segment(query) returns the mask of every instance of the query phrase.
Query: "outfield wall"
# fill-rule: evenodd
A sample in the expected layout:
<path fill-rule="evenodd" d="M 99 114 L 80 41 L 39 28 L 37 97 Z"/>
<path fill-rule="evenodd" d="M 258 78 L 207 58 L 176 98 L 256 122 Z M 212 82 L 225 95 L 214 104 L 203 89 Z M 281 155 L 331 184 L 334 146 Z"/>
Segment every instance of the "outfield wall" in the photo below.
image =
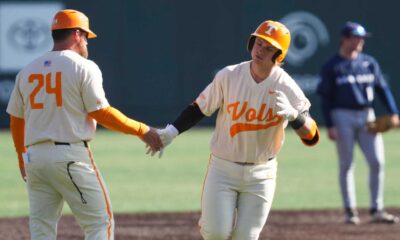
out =
<path fill-rule="evenodd" d="M 200 91 L 212 80 L 215 73 L 222 67 L 249 59 L 249 54 L 246 50 L 246 43 L 249 35 L 263 20 L 272 19 L 284 22 L 292 32 L 292 45 L 284 67 L 295 79 L 312 101 L 312 114 L 316 117 L 317 121 L 321 120 L 319 99 L 314 93 L 321 64 L 338 49 L 339 31 L 345 21 L 350 20 L 361 22 L 373 34 L 373 38 L 367 40 L 365 50 L 377 58 L 395 93 L 396 100 L 400 99 L 399 73 L 396 69 L 400 63 L 396 57 L 400 35 L 395 18 L 400 5 L 397 1 L 382 0 L 378 2 L 370 0 L 337 0 L 333 1 L 291 0 L 280 1 L 276 0 L 204 0 L 200 1 L 182 0 L 121 0 L 109 1 L 103 0 L 87 1 L 0 1 L 0 127 L 8 127 L 8 116 L 4 113 L 16 73 L 27 62 L 51 48 L 51 39 L 47 31 L 50 23 L 47 17 L 60 8 L 71 8 L 83 11 L 90 17 L 92 30 L 98 34 L 98 38 L 89 42 L 90 58 L 97 62 L 103 72 L 104 86 L 110 103 L 130 116 L 154 125 L 163 125 L 172 121 L 182 108 L 194 100 Z M 213 123 L 213 117 L 202 121 L 204 125 Z"/>

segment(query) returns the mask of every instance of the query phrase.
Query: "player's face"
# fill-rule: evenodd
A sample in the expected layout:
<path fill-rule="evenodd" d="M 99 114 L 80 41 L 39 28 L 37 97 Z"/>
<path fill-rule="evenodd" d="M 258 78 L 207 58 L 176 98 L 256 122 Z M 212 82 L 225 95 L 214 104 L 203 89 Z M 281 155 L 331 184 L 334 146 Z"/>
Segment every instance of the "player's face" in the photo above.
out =
<path fill-rule="evenodd" d="M 278 51 L 278 49 L 268 42 L 262 39 L 257 37 L 255 40 L 251 54 L 253 62 L 258 63 L 269 66 L 273 66 L 275 64 L 272 62 L 272 58 L 277 51 Z"/>
<path fill-rule="evenodd" d="M 88 33 L 84 31 L 79 31 L 80 36 L 79 45 L 78 43 L 79 53 L 80 55 L 85 58 L 88 58 L 88 50 L 87 46 L 88 42 Z"/>
<path fill-rule="evenodd" d="M 364 38 L 355 36 L 352 36 L 348 37 L 344 37 L 343 40 L 343 46 L 347 51 L 351 52 L 356 51 L 356 52 L 360 52 L 364 49 L 363 48 L 365 42 Z"/>

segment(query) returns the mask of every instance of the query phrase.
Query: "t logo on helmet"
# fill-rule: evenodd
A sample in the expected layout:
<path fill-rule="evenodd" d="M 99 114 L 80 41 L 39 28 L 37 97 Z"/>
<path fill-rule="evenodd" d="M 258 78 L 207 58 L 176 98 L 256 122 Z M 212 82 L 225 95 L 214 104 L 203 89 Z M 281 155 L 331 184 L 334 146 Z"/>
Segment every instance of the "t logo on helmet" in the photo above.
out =
<path fill-rule="evenodd" d="M 250 35 L 247 44 L 247 50 L 251 53 L 255 40 L 255 38 L 258 37 L 270 43 L 275 47 L 281 51 L 280 53 L 272 59 L 273 62 L 277 61 L 277 62 L 281 63 L 285 57 L 289 48 L 290 42 L 290 33 L 286 26 L 279 22 L 268 20 L 260 24 L 256 31 Z"/>
<path fill-rule="evenodd" d="M 270 23 L 267 24 L 268 28 L 265 32 L 266 34 L 271 35 L 272 33 L 272 31 L 278 30 L 278 27 Z"/>

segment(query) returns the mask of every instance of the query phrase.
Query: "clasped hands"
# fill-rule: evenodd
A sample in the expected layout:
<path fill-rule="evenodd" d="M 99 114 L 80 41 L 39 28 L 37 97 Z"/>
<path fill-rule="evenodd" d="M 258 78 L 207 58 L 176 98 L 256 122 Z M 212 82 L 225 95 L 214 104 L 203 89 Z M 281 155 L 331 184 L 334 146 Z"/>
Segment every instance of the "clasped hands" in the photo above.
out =
<path fill-rule="evenodd" d="M 164 148 L 172 142 L 175 137 L 180 133 L 178 131 L 173 125 L 169 124 L 163 129 L 155 129 L 155 131 L 161 141 L 162 146 L 158 148 L 153 146 L 149 144 L 145 141 L 147 143 L 146 148 L 147 146 L 147 150 L 146 154 L 151 154 L 149 155 L 153 156 L 158 152 L 160 153 L 158 154 L 159 158 L 161 158 L 163 154 Z"/>

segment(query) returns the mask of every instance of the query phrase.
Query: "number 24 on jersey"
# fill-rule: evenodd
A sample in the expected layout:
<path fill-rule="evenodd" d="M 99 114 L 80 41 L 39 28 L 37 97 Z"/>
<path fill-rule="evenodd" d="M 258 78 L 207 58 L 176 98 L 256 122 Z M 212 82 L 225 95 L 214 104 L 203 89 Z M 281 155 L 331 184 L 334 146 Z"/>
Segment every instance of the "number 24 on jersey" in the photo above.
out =
<path fill-rule="evenodd" d="M 33 84 L 36 83 L 36 85 L 29 96 L 29 101 L 32 109 L 43 109 L 45 103 L 37 101 L 37 94 L 45 88 L 45 94 L 54 94 L 56 99 L 56 106 L 61 108 L 62 104 L 62 99 L 61 76 L 61 72 L 57 72 L 56 71 L 55 76 L 54 86 L 52 86 L 52 74 L 50 73 L 45 74 L 47 75 L 41 74 L 31 74 L 28 79 L 29 83 Z"/>

